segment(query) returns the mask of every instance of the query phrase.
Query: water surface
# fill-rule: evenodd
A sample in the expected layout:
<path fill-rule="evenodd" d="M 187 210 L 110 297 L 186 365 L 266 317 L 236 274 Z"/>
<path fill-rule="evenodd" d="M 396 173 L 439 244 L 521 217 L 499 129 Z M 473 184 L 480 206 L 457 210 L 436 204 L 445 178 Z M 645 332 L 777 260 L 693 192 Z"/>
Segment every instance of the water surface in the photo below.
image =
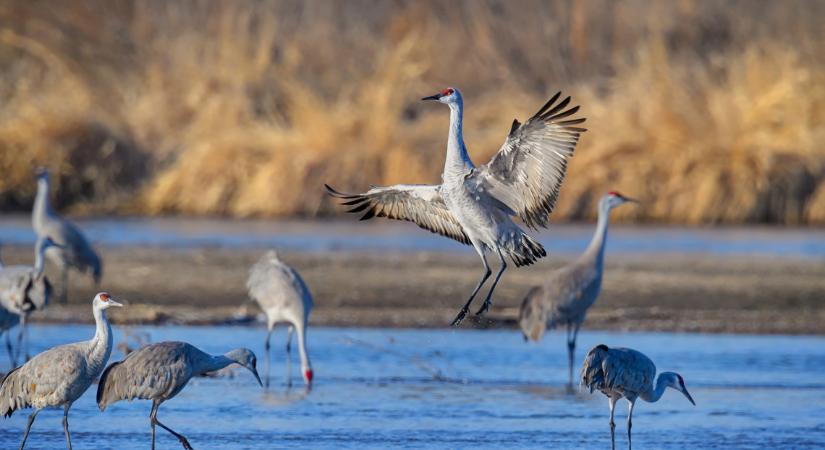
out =
<path fill-rule="evenodd" d="M 244 248 L 259 248 L 272 247 L 301 251 L 362 250 L 437 251 L 467 251 L 466 247 L 449 239 L 424 231 L 409 223 L 393 221 L 358 222 L 355 218 L 332 221 L 195 219 L 173 218 L 103 218 L 78 221 L 86 234 L 97 244 L 109 246 L 156 246 L 186 248 L 213 247 Z M 689 228 L 676 226 L 630 226 L 612 225 L 607 250 L 612 253 L 706 253 L 728 255 L 750 255 L 825 258 L 825 229 L 805 229 L 754 227 Z M 551 253 L 577 253 L 587 246 L 593 232 L 593 224 L 554 224 L 547 230 L 533 233 Z M 30 244 L 34 242 L 29 216 L 0 216 L 0 244 Z"/>
<path fill-rule="evenodd" d="M 308 396 L 299 385 L 288 392 L 284 386 L 283 331 L 273 336 L 273 388 L 264 392 L 249 373 L 239 369 L 232 378 L 200 378 L 160 408 L 159 419 L 187 436 L 196 449 L 219 448 L 223 450 L 286 448 L 339 449 L 431 448 L 436 449 L 491 448 L 535 449 L 544 448 L 584 449 L 609 448 L 607 400 L 599 394 L 566 394 L 566 351 L 562 333 L 549 333 L 541 344 L 526 344 L 515 330 L 432 330 L 311 328 L 308 338 L 317 383 Z M 813 449 L 825 445 L 825 337 L 595 332 L 583 331 L 580 337 L 577 360 L 594 344 L 631 346 L 647 353 L 660 369 L 680 372 L 697 403 L 695 407 L 672 389 L 656 404 L 639 403 L 634 414 L 634 449 L 754 449 L 758 448 Z M 119 402 L 102 413 L 95 407 L 94 386 L 72 407 L 71 421 L 75 450 L 149 448 L 148 401 Z M 263 374 L 263 329 L 254 327 L 169 327 L 131 327 L 131 331 L 147 331 L 153 340 L 184 339 L 216 354 L 238 346 L 248 346 L 259 354 L 259 368 Z M 31 332 L 33 350 L 90 337 L 92 325 L 34 325 Z M 64 448 L 60 410 L 41 412 L 33 429 L 27 449 Z M 0 449 L 18 445 L 28 411 L 0 421 Z M 625 448 L 625 403 L 620 404 L 617 416 L 617 447 Z M 180 449 L 178 442 L 159 429 L 159 448 Z M 0 358 L 0 369 L 8 368 L 4 353 Z M 293 373 L 298 376 L 298 361 L 294 353 Z M 116 342 L 121 341 L 122 329 L 116 327 Z M 113 360 L 122 356 L 115 350 Z"/>

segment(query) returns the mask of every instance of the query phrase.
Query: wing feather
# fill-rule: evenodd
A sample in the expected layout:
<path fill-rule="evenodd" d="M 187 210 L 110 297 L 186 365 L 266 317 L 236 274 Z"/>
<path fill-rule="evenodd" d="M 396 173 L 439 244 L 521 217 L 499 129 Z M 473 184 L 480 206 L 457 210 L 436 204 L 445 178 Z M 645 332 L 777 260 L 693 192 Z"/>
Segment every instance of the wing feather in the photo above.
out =
<path fill-rule="evenodd" d="M 568 97 L 556 103 L 562 93 L 558 92 L 532 117 L 524 124 L 514 121 L 504 144 L 488 164 L 478 167 L 468 177 L 468 182 L 475 185 L 477 191 L 484 192 L 505 205 L 523 220 L 528 227 L 547 227 L 549 215 L 554 208 L 566 172 L 568 159 L 572 156 L 580 135 L 587 129 L 573 126 L 585 122 L 585 118 L 565 119 L 577 113 L 580 106 L 568 107 L 572 98 Z"/>
<path fill-rule="evenodd" d="M 366 220 L 376 217 L 384 217 L 412 222 L 424 229 L 450 238 L 469 246 L 470 240 L 457 220 L 447 207 L 440 192 L 440 185 L 409 185 L 375 186 L 365 193 L 357 194 L 342 193 L 325 184 L 329 195 L 345 200 L 340 204 L 351 207 L 347 212 L 354 213 L 365 212 L 359 220 Z"/>

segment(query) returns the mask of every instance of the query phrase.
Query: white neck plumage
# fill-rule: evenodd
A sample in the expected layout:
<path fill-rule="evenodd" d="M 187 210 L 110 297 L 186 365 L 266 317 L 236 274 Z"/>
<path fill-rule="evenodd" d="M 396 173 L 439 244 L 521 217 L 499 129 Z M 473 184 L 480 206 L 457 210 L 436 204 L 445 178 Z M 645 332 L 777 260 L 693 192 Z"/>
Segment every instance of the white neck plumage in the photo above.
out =
<path fill-rule="evenodd" d="M 447 152 L 444 170 L 444 177 L 454 177 L 463 176 L 467 171 L 473 167 L 465 146 L 463 139 L 462 127 L 463 113 L 463 103 L 460 98 L 455 102 L 449 104 L 450 110 L 450 124 L 447 147 Z"/>

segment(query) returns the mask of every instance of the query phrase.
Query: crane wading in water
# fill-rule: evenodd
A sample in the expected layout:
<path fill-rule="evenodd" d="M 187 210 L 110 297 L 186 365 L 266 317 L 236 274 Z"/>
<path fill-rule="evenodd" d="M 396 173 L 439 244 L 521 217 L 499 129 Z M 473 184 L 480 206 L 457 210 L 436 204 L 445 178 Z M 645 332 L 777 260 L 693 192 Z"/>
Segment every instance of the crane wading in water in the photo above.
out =
<path fill-rule="evenodd" d="M 615 434 L 614 411 L 616 402 L 623 397 L 627 399 L 629 403 L 627 422 L 628 450 L 632 449 L 631 440 L 632 415 L 636 399 L 640 398 L 647 402 L 658 402 L 667 387 L 680 391 L 694 406 L 695 403 L 685 386 L 683 376 L 673 372 L 663 372 L 659 374 L 654 385 L 656 370 L 654 363 L 645 355 L 635 350 L 626 348 L 610 348 L 602 344 L 591 349 L 585 359 L 581 372 L 581 381 L 590 391 L 599 390 L 609 398 L 611 439 L 612 449 L 615 450 Z"/>
<path fill-rule="evenodd" d="M 37 192 L 32 214 L 32 226 L 39 239 L 48 237 L 60 246 L 50 248 L 47 255 L 55 265 L 60 268 L 62 277 L 61 284 L 60 299 L 61 303 L 66 303 L 68 294 L 68 268 L 74 268 L 81 272 L 91 271 L 95 284 L 99 285 L 102 274 L 102 265 L 99 257 L 83 234 L 76 225 L 61 217 L 51 208 L 49 200 L 50 177 L 48 171 L 41 168 L 37 173 Z"/>
<path fill-rule="evenodd" d="M 585 122 L 584 118 L 568 118 L 578 112 L 579 106 L 568 108 L 570 96 L 556 103 L 562 93 L 557 93 L 534 115 L 523 124 L 514 120 L 505 142 L 488 164 L 477 167 L 471 161 L 463 140 L 462 128 L 463 100 L 457 88 L 447 88 L 439 93 L 422 99 L 437 101 L 450 107 L 450 122 L 445 163 L 441 185 L 398 185 L 373 188 L 362 194 L 343 194 L 325 185 L 330 195 L 344 199 L 343 205 L 353 206 L 348 212 L 365 212 L 361 221 L 375 216 L 414 222 L 420 227 L 472 246 L 482 259 L 485 272 L 451 325 L 458 325 L 466 315 L 476 295 L 491 274 L 486 255 L 488 251 L 495 252 L 500 262 L 500 268 L 477 315 L 481 315 L 491 307 L 492 294 L 507 266 L 505 256 L 510 258 L 518 267 L 531 264 L 547 254 L 542 245 L 522 231 L 511 217 L 518 215 L 529 228 L 547 227 L 549 216 L 554 207 L 566 172 L 567 162 L 572 155 L 581 133 L 587 130 L 574 126 Z"/>
<path fill-rule="evenodd" d="M 39 354 L 23 365 L 10 371 L 0 383 L 0 415 L 10 417 L 14 411 L 27 407 L 36 408 L 29 417 L 19 450 L 24 448 L 31 427 L 37 415 L 42 409 L 64 407 L 63 424 L 68 450 L 72 448 L 68 422 L 68 413 L 72 403 L 80 397 L 103 371 L 111 353 L 113 340 L 111 327 L 106 317 L 105 310 L 113 306 L 123 306 L 104 291 L 96 295 L 93 301 L 93 313 L 96 324 L 96 331 L 92 340 L 58 346 Z"/>
<path fill-rule="evenodd" d="M 519 316 L 519 324 L 525 340 L 539 341 L 547 327 L 551 329 L 561 325 L 566 325 L 569 366 L 569 379 L 568 388 L 572 389 L 575 346 L 578 332 L 590 307 L 594 304 L 600 293 L 603 274 L 605 246 L 610 212 L 615 208 L 628 202 L 638 203 L 638 201 L 624 196 L 618 192 L 612 191 L 602 197 L 599 203 L 598 223 L 590 244 L 581 256 L 571 264 L 553 272 L 541 286 L 533 287 L 528 293 L 521 304 Z"/>
<path fill-rule="evenodd" d="M 27 319 L 33 311 L 45 309 L 51 296 L 52 287 L 44 272 L 45 267 L 45 253 L 48 248 L 57 245 L 49 238 L 40 238 L 35 245 L 35 261 L 34 266 L 17 265 L 13 266 L 0 266 L 0 305 L 8 312 L 17 316 L 17 320 L 5 321 L 0 319 L 0 334 L 15 325 L 19 322 L 20 327 L 17 339 L 17 352 L 13 352 L 9 333 L 6 337 L 8 350 L 12 368 L 17 365 L 17 356 L 23 353 L 25 360 L 29 359 L 27 343 L 24 339 L 27 327 Z"/>
<path fill-rule="evenodd" d="M 252 372 L 261 386 L 261 381 L 256 369 L 256 357 L 250 349 L 239 348 L 218 356 L 210 355 L 187 343 L 181 342 L 161 342 L 149 345 L 129 354 L 124 360 L 113 363 L 106 368 L 102 375 L 98 386 L 96 399 L 100 410 L 104 411 L 107 406 L 121 400 L 144 399 L 152 400 L 150 419 L 152 434 L 152 449 L 155 449 L 155 426 L 158 425 L 176 437 L 186 450 L 193 450 L 186 438 L 160 422 L 157 418 L 158 409 L 161 403 L 174 397 L 183 389 L 191 378 L 222 369 L 232 364 L 239 364 Z"/>
<path fill-rule="evenodd" d="M 293 330 L 297 329 L 299 353 L 302 373 L 308 389 L 312 387 L 313 373 L 310 361 L 306 349 L 306 329 L 310 312 L 313 306 L 313 300 L 309 289 L 297 271 L 279 259 L 277 253 L 271 249 L 251 268 L 247 284 L 249 296 L 256 301 L 267 316 L 267 333 L 265 343 L 266 354 L 265 386 L 269 388 L 270 368 L 270 340 L 275 324 L 288 323 L 286 350 L 287 386 L 291 388 L 291 362 L 290 353 Z"/>

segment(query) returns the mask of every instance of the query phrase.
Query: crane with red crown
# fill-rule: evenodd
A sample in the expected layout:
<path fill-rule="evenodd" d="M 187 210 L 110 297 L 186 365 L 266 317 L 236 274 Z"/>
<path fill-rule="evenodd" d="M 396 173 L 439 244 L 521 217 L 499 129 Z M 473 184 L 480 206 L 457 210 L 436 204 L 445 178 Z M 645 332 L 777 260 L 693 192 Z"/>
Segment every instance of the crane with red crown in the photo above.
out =
<path fill-rule="evenodd" d="M 546 227 L 566 173 L 567 164 L 584 129 L 576 126 L 584 122 L 585 118 L 570 118 L 579 110 L 578 106 L 569 107 L 570 96 L 559 101 L 561 93 L 557 93 L 523 124 L 514 119 L 503 145 L 487 164 L 477 167 L 471 161 L 463 139 L 463 101 L 459 89 L 447 88 L 437 94 L 421 99 L 440 102 L 450 107 L 450 121 L 445 164 L 440 185 L 410 185 L 376 186 L 364 193 L 354 194 L 341 193 L 325 185 L 330 195 L 343 199 L 343 204 L 351 207 L 348 212 L 364 212 L 361 220 L 380 217 L 409 221 L 425 229 L 473 247 L 482 260 L 485 272 L 451 325 L 458 325 L 467 314 L 476 295 L 492 274 L 486 256 L 487 252 L 495 253 L 500 262 L 500 268 L 477 315 L 483 315 L 491 306 L 493 292 L 507 267 L 506 256 L 518 267 L 532 264 L 547 254 L 542 245 L 524 232 L 512 219 L 517 215 L 529 228 Z"/>

